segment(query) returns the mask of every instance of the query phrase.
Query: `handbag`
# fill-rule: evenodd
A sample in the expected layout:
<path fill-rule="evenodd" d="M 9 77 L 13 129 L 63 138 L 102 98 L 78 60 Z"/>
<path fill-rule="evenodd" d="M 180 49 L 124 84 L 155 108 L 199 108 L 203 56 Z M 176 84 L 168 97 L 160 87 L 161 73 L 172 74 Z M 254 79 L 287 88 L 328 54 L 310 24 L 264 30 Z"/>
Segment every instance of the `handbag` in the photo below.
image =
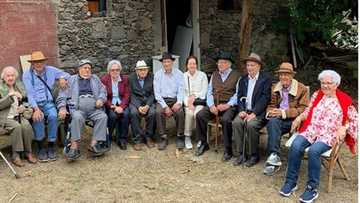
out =
<path fill-rule="evenodd" d="M 194 106 L 199 105 L 206 106 L 206 99 L 196 98 L 193 103 Z M 188 81 L 188 85 L 189 91 L 190 93 L 190 79 L 188 75 L 187 79 Z"/>

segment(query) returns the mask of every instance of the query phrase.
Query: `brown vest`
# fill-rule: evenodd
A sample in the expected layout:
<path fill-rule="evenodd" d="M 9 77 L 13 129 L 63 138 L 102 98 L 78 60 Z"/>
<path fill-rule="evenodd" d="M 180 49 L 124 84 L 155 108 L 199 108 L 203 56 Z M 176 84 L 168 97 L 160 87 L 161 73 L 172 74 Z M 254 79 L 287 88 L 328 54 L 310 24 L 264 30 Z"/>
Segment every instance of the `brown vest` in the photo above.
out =
<path fill-rule="evenodd" d="M 216 104 L 227 103 L 231 97 L 236 91 L 236 85 L 238 80 L 240 76 L 239 72 L 235 70 L 232 70 L 226 80 L 223 82 L 220 75 L 218 71 L 215 71 L 212 76 L 212 81 L 213 93 L 215 104 L 216 106 Z M 217 102 L 217 94 L 219 99 L 218 103 Z"/>

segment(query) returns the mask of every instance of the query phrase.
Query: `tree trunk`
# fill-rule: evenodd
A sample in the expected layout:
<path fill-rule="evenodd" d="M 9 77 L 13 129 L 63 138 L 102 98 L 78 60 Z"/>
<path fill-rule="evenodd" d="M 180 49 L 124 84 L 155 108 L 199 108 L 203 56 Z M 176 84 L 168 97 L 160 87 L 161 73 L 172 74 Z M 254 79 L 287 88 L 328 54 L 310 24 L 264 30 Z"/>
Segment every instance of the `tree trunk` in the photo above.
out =
<path fill-rule="evenodd" d="M 245 72 L 245 64 L 241 62 L 241 59 L 243 59 L 247 57 L 250 51 L 251 36 L 252 24 L 252 13 L 253 1 L 251 0 L 243 0 L 242 6 L 240 34 L 240 41 L 238 62 L 239 62 L 240 71 Z"/>

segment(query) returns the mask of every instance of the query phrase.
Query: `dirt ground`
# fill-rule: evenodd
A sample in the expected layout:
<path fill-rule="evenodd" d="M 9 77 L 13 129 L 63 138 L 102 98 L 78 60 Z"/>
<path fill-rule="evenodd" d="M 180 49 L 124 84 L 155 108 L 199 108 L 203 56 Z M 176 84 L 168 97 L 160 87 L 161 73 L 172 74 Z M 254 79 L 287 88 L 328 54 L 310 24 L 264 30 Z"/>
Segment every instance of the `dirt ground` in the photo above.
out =
<path fill-rule="evenodd" d="M 62 156 L 58 161 L 49 163 L 39 163 L 35 165 L 26 164 L 23 168 L 16 168 L 23 178 L 15 179 L 3 161 L 0 161 L 0 202 L 7 202 L 12 198 L 12 202 L 297 202 L 299 196 L 303 191 L 306 178 L 307 161 L 303 162 L 298 184 L 300 189 L 289 198 L 283 198 L 277 192 L 282 185 L 285 173 L 285 166 L 275 175 L 271 177 L 264 176 L 262 173 L 264 161 L 264 153 L 260 163 L 251 168 L 241 167 L 235 167 L 230 163 L 221 162 L 222 152 L 215 153 L 212 149 L 199 158 L 195 158 L 192 151 L 187 151 L 180 154 L 175 153 L 175 147 L 174 140 L 171 140 L 169 147 L 164 151 L 159 151 L 155 148 L 151 149 L 144 147 L 144 151 L 136 152 L 129 146 L 127 151 L 121 151 L 115 144 L 106 156 L 94 159 L 90 158 L 86 150 L 88 140 L 84 140 L 82 148 L 82 155 L 79 161 L 72 163 L 67 163 Z M 333 184 L 333 192 L 326 193 L 326 172 L 323 167 L 320 188 L 320 195 L 316 202 L 357 202 L 357 192 L 358 188 L 357 181 L 357 159 L 352 156 L 344 146 L 342 150 L 343 161 L 352 180 L 348 181 L 343 180 L 339 167 L 335 169 Z M 283 149 L 283 160 L 286 164 L 286 150 Z"/>

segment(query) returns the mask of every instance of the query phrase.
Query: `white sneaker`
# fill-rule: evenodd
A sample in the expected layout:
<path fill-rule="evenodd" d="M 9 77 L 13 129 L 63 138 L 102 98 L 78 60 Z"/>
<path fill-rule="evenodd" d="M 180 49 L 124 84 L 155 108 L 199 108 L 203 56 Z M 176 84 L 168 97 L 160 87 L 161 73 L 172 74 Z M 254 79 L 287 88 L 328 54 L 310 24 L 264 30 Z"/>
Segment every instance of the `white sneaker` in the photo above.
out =
<path fill-rule="evenodd" d="M 189 150 L 192 149 L 193 146 L 191 141 L 191 137 L 189 136 L 185 136 L 185 148 Z"/>

